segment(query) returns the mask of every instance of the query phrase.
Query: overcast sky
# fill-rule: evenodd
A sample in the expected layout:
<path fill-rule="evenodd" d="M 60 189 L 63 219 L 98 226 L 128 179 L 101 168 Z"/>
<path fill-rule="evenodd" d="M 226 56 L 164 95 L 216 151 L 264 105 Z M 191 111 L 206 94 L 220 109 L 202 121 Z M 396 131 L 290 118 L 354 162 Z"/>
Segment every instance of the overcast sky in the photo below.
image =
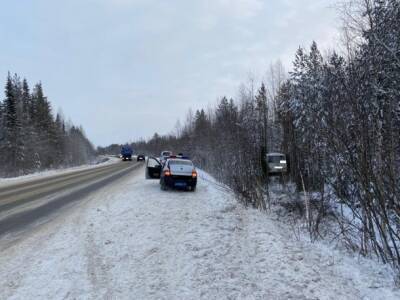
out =
<path fill-rule="evenodd" d="M 250 72 L 258 79 L 263 78 L 270 63 L 280 59 L 288 68 L 299 45 L 308 47 L 314 39 L 323 50 L 335 45 L 337 40 L 338 22 L 332 0 L 115 0 L 71 0 L 65 1 L 43 0 L 19 1 L 1 1 L 0 22 L 0 78 L 4 84 L 8 70 L 27 78 L 31 84 L 41 80 L 46 93 L 56 112 L 60 106 L 64 114 L 76 124 L 83 126 L 88 136 L 96 146 L 135 140 L 140 137 L 150 137 L 154 132 L 167 133 L 173 129 L 177 119 L 183 120 L 189 107 L 196 109 L 215 102 L 218 97 L 225 95 L 234 97 L 241 82 L 245 82 Z"/>

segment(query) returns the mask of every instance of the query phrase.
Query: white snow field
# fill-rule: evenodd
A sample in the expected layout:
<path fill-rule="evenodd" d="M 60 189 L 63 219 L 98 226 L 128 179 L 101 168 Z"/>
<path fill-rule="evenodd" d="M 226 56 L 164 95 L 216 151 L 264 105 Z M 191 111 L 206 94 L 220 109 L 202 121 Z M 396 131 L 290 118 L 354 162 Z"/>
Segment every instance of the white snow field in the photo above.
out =
<path fill-rule="evenodd" d="M 324 245 L 298 241 L 292 238 L 291 230 L 275 221 L 267 214 L 242 207 L 231 194 L 208 180 L 199 179 L 197 192 L 160 191 L 158 181 L 144 180 L 144 171 L 128 177 L 94 194 L 85 202 L 73 208 L 55 221 L 45 224 L 22 241 L 6 248 L 0 246 L 0 299 L 7 299 L 400 299 L 400 292 L 394 288 L 390 270 L 373 261 L 350 256 Z"/>

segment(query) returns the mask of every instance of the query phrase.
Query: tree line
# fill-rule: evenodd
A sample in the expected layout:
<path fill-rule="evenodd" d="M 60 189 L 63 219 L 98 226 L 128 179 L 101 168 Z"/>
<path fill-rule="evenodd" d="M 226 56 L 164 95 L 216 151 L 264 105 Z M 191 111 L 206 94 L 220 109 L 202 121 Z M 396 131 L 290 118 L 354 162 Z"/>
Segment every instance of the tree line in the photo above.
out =
<path fill-rule="evenodd" d="M 54 117 L 51 105 L 44 93 L 41 83 L 36 84 L 31 92 L 27 80 L 21 78 L 16 74 L 12 77 L 9 72 L 5 87 L 5 98 L 0 103 L 0 176 L 5 177 L 22 175 L 46 169 L 77 165 L 86 163 L 92 159 L 95 153 L 93 146 L 86 137 L 82 128 L 65 121 L 60 112 Z"/>
<path fill-rule="evenodd" d="M 320 237 L 318 227 L 327 214 L 327 207 L 340 207 L 334 212 L 341 229 L 340 237 L 363 255 L 376 254 L 382 261 L 398 268 L 400 264 L 400 47 L 400 0 L 364 0 L 350 2 L 343 6 L 344 25 L 342 51 L 333 51 L 323 56 L 314 41 L 309 49 L 299 48 L 295 55 L 292 71 L 285 77 L 279 64 L 272 67 L 268 84 L 262 83 L 255 90 L 254 81 L 242 86 L 236 99 L 221 98 L 216 107 L 189 112 L 184 125 L 177 128 L 176 132 L 165 136 L 155 135 L 149 140 L 136 142 L 134 146 L 137 150 L 158 155 L 163 150 L 172 150 L 190 155 L 198 166 L 206 170 L 235 191 L 244 204 L 264 209 L 269 205 L 269 188 L 264 153 L 275 151 L 286 153 L 290 159 L 291 165 L 290 179 L 301 193 L 308 194 L 315 208 L 307 217 L 311 239 Z"/>
<path fill-rule="evenodd" d="M 400 1 L 386 0 L 361 1 L 357 9 L 363 13 L 357 14 L 352 10 L 347 10 L 347 15 L 351 17 L 347 33 L 352 35 L 345 43 L 348 52 L 345 58 L 334 51 L 324 59 L 314 42 L 309 51 L 300 48 L 296 54 L 290 79 L 282 85 L 278 98 L 283 135 L 282 149 L 289 154 L 294 165 L 292 177 L 297 183 L 302 178 L 306 178 L 308 189 L 319 191 L 319 205 L 323 208 L 327 201 L 327 187 L 332 188 L 337 202 L 351 212 L 353 221 L 346 220 L 341 224 L 343 233 L 357 238 L 351 240 L 363 254 L 374 253 L 384 261 L 400 267 L 399 243 L 400 239 L 400 88 Z M 311 222 L 318 220 L 317 215 Z"/>

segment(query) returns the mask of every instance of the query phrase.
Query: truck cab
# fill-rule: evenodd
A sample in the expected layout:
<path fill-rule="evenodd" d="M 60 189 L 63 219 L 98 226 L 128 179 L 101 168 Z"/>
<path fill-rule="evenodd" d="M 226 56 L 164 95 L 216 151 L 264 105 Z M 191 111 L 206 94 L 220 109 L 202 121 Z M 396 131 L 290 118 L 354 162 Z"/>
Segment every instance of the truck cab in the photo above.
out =
<path fill-rule="evenodd" d="M 121 148 L 121 158 L 123 161 L 127 161 L 127 160 L 131 161 L 132 160 L 132 156 L 133 152 L 132 147 L 128 145 L 126 145 Z"/>

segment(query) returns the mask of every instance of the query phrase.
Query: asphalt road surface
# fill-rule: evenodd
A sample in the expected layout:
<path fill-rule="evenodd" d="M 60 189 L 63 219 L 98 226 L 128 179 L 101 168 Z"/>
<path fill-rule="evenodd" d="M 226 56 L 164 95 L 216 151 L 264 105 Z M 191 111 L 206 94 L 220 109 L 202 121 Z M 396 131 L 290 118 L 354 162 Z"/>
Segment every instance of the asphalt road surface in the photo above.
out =
<path fill-rule="evenodd" d="M 142 164 L 134 162 L 119 162 L 114 164 L 47 177 L 20 183 L 12 184 L 0 187 L 0 237 L 18 234 L 49 220 L 62 212 L 63 208 L 69 207 L 84 200 L 86 196 L 93 192 L 110 184 L 116 180 L 120 179 L 132 172 L 137 171 Z"/>

